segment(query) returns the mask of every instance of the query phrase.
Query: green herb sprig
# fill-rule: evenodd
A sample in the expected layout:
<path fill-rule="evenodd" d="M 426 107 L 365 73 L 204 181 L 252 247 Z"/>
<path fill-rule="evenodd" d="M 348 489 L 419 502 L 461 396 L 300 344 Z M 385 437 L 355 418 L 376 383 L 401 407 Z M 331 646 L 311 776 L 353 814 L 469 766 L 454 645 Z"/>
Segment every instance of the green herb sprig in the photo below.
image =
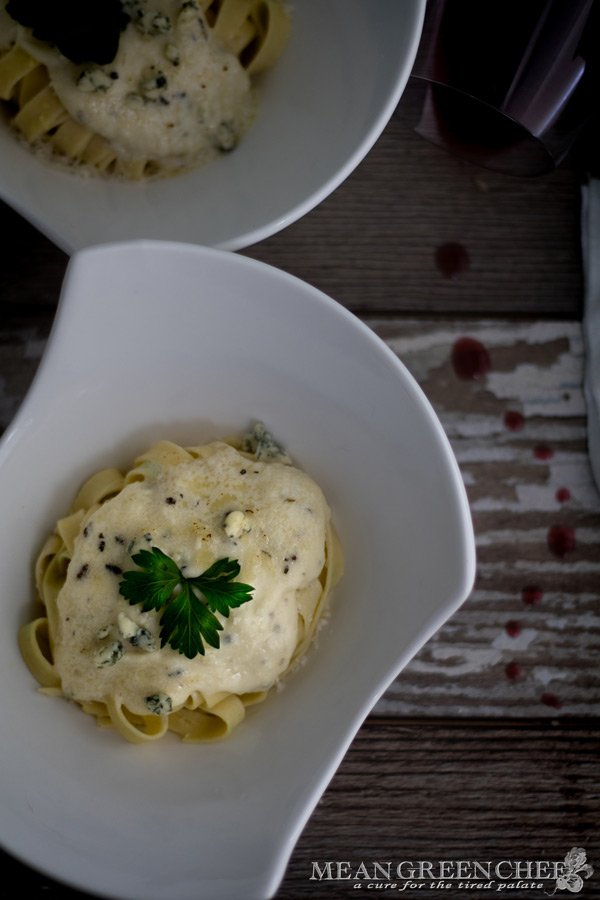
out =
<path fill-rule="evenodd" d="M 144 611 L 161 610 L 161 648 L 168 644 L 174 649 L 191 659 L 200 654 L 205 655 L 204 641 L 217 650 L 220 646 L 219 632 L 224 627 L 214 613 L 218 612 L 228 619 L 231 608 L 236 608 L 252 599 L 253 586 L 232 580 L 240 574 L 240 567 L 237 561 L 227 558 L 219 559 L 199 576 L 191 578 L 186 577 L 172 559 L 156 546 L 149 550 L 142 550 L 131 557 L 139 569 L 126 571 L 119 585 L 119 592 L 132 605 L 141 604 Z"/>

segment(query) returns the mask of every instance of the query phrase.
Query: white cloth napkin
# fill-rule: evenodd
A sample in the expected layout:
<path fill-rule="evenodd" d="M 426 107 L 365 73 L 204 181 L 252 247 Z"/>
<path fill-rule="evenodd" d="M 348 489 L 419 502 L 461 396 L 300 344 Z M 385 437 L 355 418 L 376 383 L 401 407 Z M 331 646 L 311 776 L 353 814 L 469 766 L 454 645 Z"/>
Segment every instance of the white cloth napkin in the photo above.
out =
<path fill-rule="evenodd" d="M 584 379 L 584 392 L 587 406 L 588 426 L 588 447 L 592 469 L 597 486 L 600 490 L 600 180 L 591 178 L 582 190 L 582 240 L 584 275 L 584 303 L 583 328 L 586 356 Z"/>

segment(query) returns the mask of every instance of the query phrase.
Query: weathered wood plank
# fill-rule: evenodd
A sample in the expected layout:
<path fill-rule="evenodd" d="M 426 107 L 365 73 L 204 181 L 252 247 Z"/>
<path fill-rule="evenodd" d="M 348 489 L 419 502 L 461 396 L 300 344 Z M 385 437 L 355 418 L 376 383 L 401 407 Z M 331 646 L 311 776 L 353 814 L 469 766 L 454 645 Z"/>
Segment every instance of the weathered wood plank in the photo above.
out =
<path fill-rule="evenodd" d="M 597 727 L 567 722 L 486 728 L 474 723 L 392 723 L 367 719 L 301 837 L 277 897 L 281 900 L 348 897 L 355 892 L 351 881 L 310 881 L 313 861 L 349 861 L 354 870 L 364 861 L 371 869 L 373 862 L 460 860 L 560 860 L 575 845 L 585 848 L 592 864 L 600 858 L 600 846 L 597 829 L 600 801 L 598 793 L 599 735 Z M 582 898 L 600 896 L 600 876 L 597 871 L 581 893 Z M 508 896 L 545 896 L 544 891 L 510 890 Z M 441 892 L 420 888 L 404 893 L 438 897 Z M 451 897 L 468 896 L 454 887 L 441 893 Z M 556 885 L 551 883 L 546 888 L 550 893 Z"/>
<path fill-rule="evenodd" d="M 489 172 L 454 157 L 421 139 L 413 130 L 419 116 L 419 92 L 410 83 L 381 138 L 348 180 L 313 212 L 276 235 L 246 250 L 245 254 L 285 269 L 324 290 L 343 304 L 362 314 L 381 312 L 442 313 L 484 315 L 580 316 L 582 299 L 580 228 L 580 193 L 577 172 L 566 165 L 546 176 L 530 179 Z"/>
<path fill-rule="evenodd" d="M 377 710 L 388 715 L 513 715 L 531 716 L 596 715 L 600 710 L 600 674 L 597 663 L 600 644 L 600 497 L 591 473 L 586 442 L 586 411 L 581 387 L 584 359 L 580 324 L 571 322 L 409 321 L 368 321 L 414 374 L 436 410 L 453 446 L 466 484 L 476 531 L 478 565 L 475 589 L 463 607 L 422 650 L 378 704 Z M 474 377 L 458 377 L 468 373 L 469 361 L 475 366 Z M 456 356 L 462 346 L 465 357 Z"/>

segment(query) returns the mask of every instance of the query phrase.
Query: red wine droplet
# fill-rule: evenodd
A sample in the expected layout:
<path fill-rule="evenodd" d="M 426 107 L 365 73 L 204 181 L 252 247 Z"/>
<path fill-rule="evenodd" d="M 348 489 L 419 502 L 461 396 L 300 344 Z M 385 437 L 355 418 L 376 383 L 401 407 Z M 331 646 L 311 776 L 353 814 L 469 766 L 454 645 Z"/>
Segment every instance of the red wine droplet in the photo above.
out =
<path fill-rule="evenodd" d="M 452 363 L 456 376 L 463 380 L 482 380 L 491 368 L 491 361 L 487 350 L 482 343 L 471 337 L 461 337 L 455 343 L 452 350 Z"/>
<path fill-rule="evenodd" d="M 505 629 L 507 634 L 512 637 L 516 637 L 521 634 L 521 625 L 518 621 L 514 620 L 510 620 L 506 622 Z"/>
<path fill-rule="evenodd" d="M 441 245 L 436 249 L 435 257 L 437 268 L 443 276 L 449 279 L 453 279 L 468 270 L 470 265 L 470 260 L 468 252 L 464 246 L 457 242 L 449 242 Z"/>
<path fill-rule="evenodd" d="M 522 591 L 522 600 L 527 605 L 536 605 L 540 603 L 543 596 L 543 592 L 539 587 L 532 585 L 525 586 Z"/>
<path fill-rule="evenodd" d="M 554 455 L 554 451 L 551 447 L 542 444 L 535 447 L 533 451 L 534 457 L 539 460 L 544 461 L 551 459 Z"/>
<path fill-rule="evenodd" d="M 555 496 L 556 496 L 556 500 L 560 503 L 564 503 L 569 501 L 571 497 L 571 494 L 569 489 L 565 487 L 562 487 L 557 489 Z"/>
<path fill-rule="evenodd" d="M 517 680 L 523 677 L 523 670 L 521 666 L 516 662 L 512 661 L 506 665 L 505 670 L 506 677 L 511 680 Z"/>
<path fill-rule="evenodd" d="M 523 429 L 525 422 L 524 416 L 520 411 L 510 410 L 504 414 L 504 424 L 507 429 L 513 431 L 518 431 Z"/>
<path fill-rule="evenodd" d="M 563 557 L 574 550 L 576 545 L 575 534 L 574 530 L 567 526 L 557 526 L 550 527 L 547 536 L 547 543 L 550 550 L 555 556 Z"/>
<path fill-rule="evenodd" d="M 555 694 L 551 692 L 546 692 L 541 695 L 541 702 L 548 706 L 559 710 L 562 706 L 562 702 L 559 697 Z"/>

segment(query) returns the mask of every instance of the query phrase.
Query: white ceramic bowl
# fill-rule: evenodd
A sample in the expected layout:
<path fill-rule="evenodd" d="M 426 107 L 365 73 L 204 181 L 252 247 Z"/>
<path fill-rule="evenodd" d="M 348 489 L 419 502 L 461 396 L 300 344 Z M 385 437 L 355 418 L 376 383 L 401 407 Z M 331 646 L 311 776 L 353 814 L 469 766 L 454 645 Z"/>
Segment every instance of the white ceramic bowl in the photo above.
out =
<path fill-rule="evenodd" d="M 83 250 L 71 260 L 49 344 L 30 392 L 0 444 L 0 595 L 3 599 L 0 685 L 2 777 L 0 816 L 5 848 L 34 866 L 83 889 L 102 895 L 149 900 L 268 897 L 275 891 L 299 833 L 367 713 L 392 679 L 469 593 L 474 574 L 474 543 L 468 506 L 458 467 L 437 418 L 416 383 L 386 345 L 342 306 L 292 276 L 235 254 L 180 244 L 136 242 Z M 145 747 L 130 746 L 112 731 L 101 730 L 72 703 L 40 695 L 18 652 L 16 631 L 31 613 L 33 560 L 44 536 L 65 509 L 80 482 L 97 467 L 125 464 L 153 441 L 163 437 L 190 444 L 242 431 L 255 418 L 265 421 L 299 464 L 321 484 L 332 506 L 346 558 L 346 572 L 334 595 L 333 614 L 307 664 L 289 678 L 286 688 L 252 710 L 230 739 L 217 745 L 185 745 L 169 738 Z"/>
<path fill-rule="evenodd" d="M 67 253 L 98 243 L 145 238 L 182 241 L 235 250 L 265 238 L 304 215 L 338 186 L 358 164 L 381 133 L 396 106 L 411 71 L 421 31 L 425 0 L 377 0 L 376 5 L 359 0 L 292 0 L 293 22 L 290 43 L 276 67 L 264 77 L 261 87 L 260 111 L 252 128 L 235 151 L 206 167 L 172 179 L 143 184 L 122 184 L 99 179 L 83 179 L 39 161 L 4 128 L 0 129 L 0 197 L 22 214 Z"/>

